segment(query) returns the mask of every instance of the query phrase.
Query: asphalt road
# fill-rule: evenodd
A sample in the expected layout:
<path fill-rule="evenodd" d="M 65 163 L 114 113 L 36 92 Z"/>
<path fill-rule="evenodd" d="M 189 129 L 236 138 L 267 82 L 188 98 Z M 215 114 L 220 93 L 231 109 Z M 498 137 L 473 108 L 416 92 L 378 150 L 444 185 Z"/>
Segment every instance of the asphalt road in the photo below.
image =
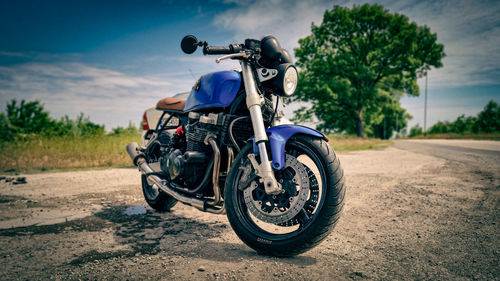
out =
<path fill-rule="evenodd" d="M 317 247 L 297 257 L 282 259 L 258 255 L 239 240 L 232 230 L 225 216 L 204 213 L 178 203 L 170 213 L 159 213 L 146 206 L 140 188 L 139 173 L 134 169 L 116 169 L 24 175 L 28 183 L 15 185 L 0 180 L 0 280 L 288 280 L 500 280 L 500 142 L 431 140 L 427 141 L 396 141 L 394 146 L 386 149 L 339 154 L 347 180 L 346 202 L 343 215 L 333 232 Z"/>
<path fill-rule="evenodd" d="M 470 165 L 477 166 L 481 169 L 491 170 L 500 169 L 500 141 L 482 141 L 460 140 L 405 140 L 403 141 L 396 141 L 394 147 L 399 149 L 411 151 L 420 154 L 429 155 L 447 160 L 459 162 Z"/>

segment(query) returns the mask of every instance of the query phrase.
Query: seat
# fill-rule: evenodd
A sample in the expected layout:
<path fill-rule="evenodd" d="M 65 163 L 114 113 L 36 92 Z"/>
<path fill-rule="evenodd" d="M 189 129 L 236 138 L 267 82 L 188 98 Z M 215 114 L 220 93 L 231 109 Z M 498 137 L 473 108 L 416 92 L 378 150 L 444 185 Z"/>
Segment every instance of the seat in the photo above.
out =
<path fill-rule="evenodd" d="M 183 111 L 186 101 L 186 100 L 173 97 L 169 97 L 159 100 L 156 106 L 156 109 L 161 110 L 168 110 Z"/>

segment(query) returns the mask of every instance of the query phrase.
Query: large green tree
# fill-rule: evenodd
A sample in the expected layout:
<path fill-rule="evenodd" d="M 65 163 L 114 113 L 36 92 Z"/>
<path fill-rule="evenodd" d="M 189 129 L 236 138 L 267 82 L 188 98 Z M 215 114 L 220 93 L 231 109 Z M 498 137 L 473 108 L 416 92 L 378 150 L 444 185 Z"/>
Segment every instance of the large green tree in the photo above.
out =
<path fill-rule="evenodd" d="M 426 26 L 419 26 L 402 14 L 393 14 L 379 5 L 364 5 L 351 8 L 336 6 L 331 10 L 326 11 L 321 25 L 312 25 L 312 34 L 299 40 L 300 47 L 295 49 L 295 54 L 298 59 L 297 64 L 301 69 L 299 88 L 293 100 L 303 101 L 313 103 L 310 109 L 302 108 L 296 112 L 297 119 L 306 119 L 314 115 L 321 121 L 319 128 L 328 131 L 341 131 L 362 136 L 367 134 L 381 137 L 380 125 L 384 122 L 387 131 L 387 121 L 399 120 L 404 125 L 409 116 L 400 106 L 399 99 L 402 93 L 417 96 L 419 91 L 416 79 L 432 67 L 442 67 L 441 59 L 444 55 L 444 46 L 437 43 L 437 36 Z"/>

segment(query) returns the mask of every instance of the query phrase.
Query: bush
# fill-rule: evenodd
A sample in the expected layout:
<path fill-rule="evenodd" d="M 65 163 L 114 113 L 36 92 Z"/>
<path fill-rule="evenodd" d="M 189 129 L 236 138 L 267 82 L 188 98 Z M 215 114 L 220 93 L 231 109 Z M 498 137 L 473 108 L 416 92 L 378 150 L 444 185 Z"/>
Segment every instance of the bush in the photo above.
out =
<path fill-rule="evenodd" d="M 428 132 L 430 134 L 438 134 L 447 133 L 451 131 L 452 125 L 450 122 L 444 121 L 439 121 L 431 127 Z"/>
<path fill-rule="evenodd" d="M 423 133 L 423 131 L 422 126 L 421 128 L 419 124 L 418 124 L 414 126 L 410 129 L 409 137 L 413 137 L 418 135 L 422 135 Z"/>
<path fill-rule="evenodd" d="M 24 139 L 37 136 L 50 137 L 84 137 L 105 136 L 105 130 L 104 125 L 100 125 L 92 122 L 89 118 L 82 113 L 74 120 L 70 119 L 67 115 L 58 120 L 54 119 L 49 116 L 49 112 L 45 110 L 42 104 L 38 101 L 33 101 L 27 102 L 23 100 L 19 103 L 15 100 L 10 101 L 7 105 L 6 113 L 0 113 L 0 141 L 8 141 L 19 138 Z M 139 134 L 139 129 L 130 122 L 127 128 L 118 127 L 112 130 L 111 135 L 130 134 Z"/>
<path fill-rule="evenodd" d="M 491 100 L 479 114 L 478 113 L 477 121 L 475 124 L 476 131 L 487 133 L 498 132 L 500 131 L 500 108 L 497 103 Z"/>
<path fill-rule="evenodd" d="M 139 128 L 135 127 L 135 126 L 130 120 L 129 123 L 128 127 L 124 128 L 119 126 L 119 127 L 114 128 L 110 134 L 112 135 L 129 134 L 139 134 L 140 132 Z"/>
<path fill-rule="evenodd" d="M 428 132 L 430 134 L 440 134 L 453 133 L 460 134 L 483 133 L 492 133 L 500 131 L 500 108 L 496 102 L 490 101 L 478 115 L 477 117 L 461 115 L 453 122 L 444 121 L 439 121 L 430 128 Z"/>

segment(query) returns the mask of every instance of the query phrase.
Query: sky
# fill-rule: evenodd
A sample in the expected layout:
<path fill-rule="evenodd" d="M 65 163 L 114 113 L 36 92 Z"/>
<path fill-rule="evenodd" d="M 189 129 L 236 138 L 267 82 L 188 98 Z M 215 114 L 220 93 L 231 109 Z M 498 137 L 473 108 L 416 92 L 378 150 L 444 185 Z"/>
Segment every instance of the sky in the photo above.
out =
<path fill-rule="evenodd" d="M 475 115 L 492 99 L 500 104 L 500 1 L 463 0 L 447 1 L 428 0 L 374 1 L 235 0 L 175 1 L 164 0 L 152 1 L 35 1 L 0 1 L 0 98 L 0 110 L 4 111 L 7 102 L 13 99 L 40 100 L 53 117 L 58 118 L 67 115 L 74 118 L 82 111 L 95 123 L 104 124 L 107 130 L 119 126 L 127 126 L 130 120 L 138 125 L 145 109 L 154 106 L 159 99 L 190 90 L 196 79 L 205 73 L 239 67 L 229 60 L 217 65 L 214 56 L 203 56 L 201 50 L 189 56 L 181 52 L 180 43 L 183 36 L 191 34 L 214 45 L 225 45 L 243 42 L 245 38 L 259 39 L 267 35 L 275 35 L 283 47 L 291 51 L 298 46 L 297 40 L 310 34 L 311 23 L 320 24 L 325 10 L 337 5 L 350 7 L 354 4 L 378 3 L 391 11 L 404 14 L 419 25 L 427 25 L 445 47 L 446 56 L 442 68 L 431 70 L 428 75 L 428 127 L 439 120 L 455 120 L 460 114 Z M 419 79 L 421 96 L 417 97 L 403 97 L 402 104 L 413 117 L 409 125 L 424 124 L 424 79 Z M 291 117 L 295 105 L 285 108 L 286 116 Z"/>

